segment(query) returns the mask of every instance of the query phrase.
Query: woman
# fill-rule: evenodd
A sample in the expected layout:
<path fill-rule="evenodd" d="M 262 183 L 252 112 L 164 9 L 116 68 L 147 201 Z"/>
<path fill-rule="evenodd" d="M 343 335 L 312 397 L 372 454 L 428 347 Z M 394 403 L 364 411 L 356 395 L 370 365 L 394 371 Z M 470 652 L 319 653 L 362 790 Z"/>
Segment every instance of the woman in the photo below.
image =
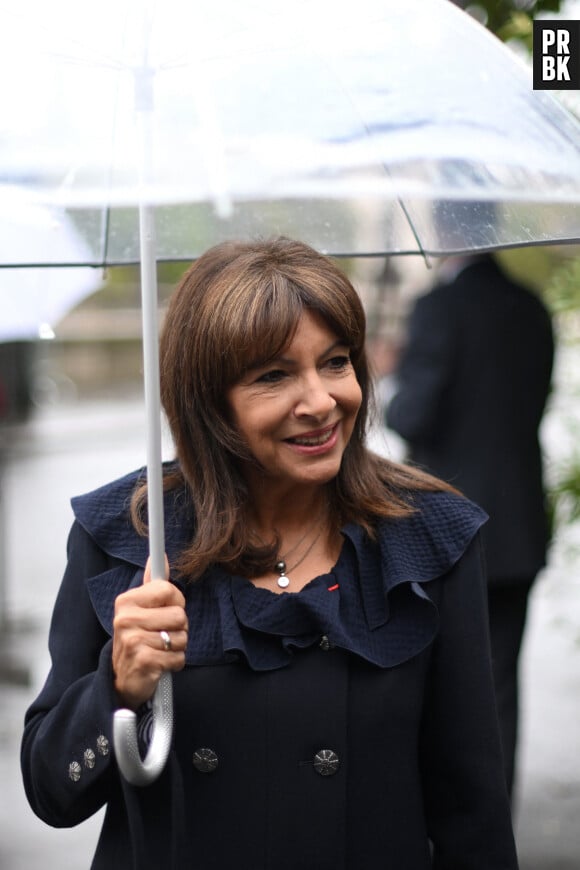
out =
<path fill-rule="evenodd" d="M 301 243 L 282 239 L 264 243 L 225 243 L 210 250 L 189 269 L 170 304 L 161 341 L 162 398 L 178 456 L 165 470 L 166 543 L 171 583 L 148 578 L 143 512 L 146 493 L 138 472 L 73 501 L 76 518 L 69 541 L 69 562 L 55 608 L 50 641 L 53 666 L 44 689 L 27 714 L 22 757 L 26 793 L 36 813 L 53 826 L 73 825 L 108 806 L 93 868 L 191 867 L 200 870 L 283 870 L 300 866 L 306 870 L 427 870 L 512 870 L 517 867 L 500 755 L 489 660 L 482 563 L 478 531 L 486 516 L 443 483 L 375 456 L 363 446 L 370 395 L 362 305 L 347 278 L 327 259 Z M 112 712 L 122 705 L 138 711 L 146 745 L 149 701 L 162 671 L 174 671 L 175 733 L 167 768 L 153 785 L 135 789 L 120 778 L 110 743 Z"/>

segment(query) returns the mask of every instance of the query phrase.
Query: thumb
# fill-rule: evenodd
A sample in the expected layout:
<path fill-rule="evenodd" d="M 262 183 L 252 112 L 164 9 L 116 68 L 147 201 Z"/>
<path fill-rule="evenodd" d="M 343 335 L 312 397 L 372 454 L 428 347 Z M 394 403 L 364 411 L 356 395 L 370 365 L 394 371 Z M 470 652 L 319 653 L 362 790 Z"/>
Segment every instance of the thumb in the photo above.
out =
<path fill-rule="evenodd" d="M 144 584 L 151 582 L 152 578 L 151 573 L 151 557 L 148 557 L 145 568 L 143 580 Z M 166 581 L 169 577 L 169 565 L 166 553 L 164 557 L 165 567 L 165 573 L 164 578 Z"/>

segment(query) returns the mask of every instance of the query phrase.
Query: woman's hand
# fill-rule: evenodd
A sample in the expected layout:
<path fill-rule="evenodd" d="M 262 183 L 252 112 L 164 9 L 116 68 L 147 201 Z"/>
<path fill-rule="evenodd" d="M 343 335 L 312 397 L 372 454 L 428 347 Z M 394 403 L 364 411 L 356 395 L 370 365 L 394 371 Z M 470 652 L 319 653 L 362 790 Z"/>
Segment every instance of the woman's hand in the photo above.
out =
<path fill-rule="evenodd" d="M 115 688 L 122 705 L 135 710 L 152 696 L 162 673 L 167 670 L 178 671 L 184 667 L 188 625 L 184 597 L 178 588 L 166 580 L 151 580 L 149 560 L 146 566 L 143 585 L 121 594 L 116 598 L 113 626 L 113 647 L 112 658 Z M 168 632 L 171 648 L 167 649 L 160 632 Z"/>

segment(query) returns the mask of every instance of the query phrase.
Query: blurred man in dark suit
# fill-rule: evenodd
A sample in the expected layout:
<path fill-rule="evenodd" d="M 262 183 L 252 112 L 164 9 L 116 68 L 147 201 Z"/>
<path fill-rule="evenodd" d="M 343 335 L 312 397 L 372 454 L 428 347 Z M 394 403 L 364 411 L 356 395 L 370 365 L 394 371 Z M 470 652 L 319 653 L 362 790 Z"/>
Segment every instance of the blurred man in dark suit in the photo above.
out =
<path fill-rule="evenodd" d="M 508 789 L 512 794 L 518 722 L 518 659 L 524 630 L 529 593 L 538 571 L 545 565 L 548 534 L 539 429 L 550 388 L 554 349 L 551 318 L 536 294 L 507 277 L 490 254 L 446 259 L 433 289 L 418 300 L 410 316 L 407 343 L 397 371 L 398 388 L 386 411 L 386 423 L 409 444 L 410 460 L 451 483 L 486 510 L 490 518 L 484 533 L 489 584 L 488 589 L 491 645 Z"/>

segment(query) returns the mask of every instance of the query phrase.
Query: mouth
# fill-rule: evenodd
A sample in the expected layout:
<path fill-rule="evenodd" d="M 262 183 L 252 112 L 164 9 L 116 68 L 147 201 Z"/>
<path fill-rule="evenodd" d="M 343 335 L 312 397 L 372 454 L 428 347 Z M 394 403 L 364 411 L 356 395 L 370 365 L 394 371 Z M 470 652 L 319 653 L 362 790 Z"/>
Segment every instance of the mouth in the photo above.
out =
<path fill-rule="evenodd" d="M 296 445 L 302 447 L 311 448 L 322 447 L 328 444 L 334 438 L 339 424 L 338 422 L 323 429 L 312 432 L 305 433 L 299 436 L 296 436 L 285 439 L 287 443 Z"/>

